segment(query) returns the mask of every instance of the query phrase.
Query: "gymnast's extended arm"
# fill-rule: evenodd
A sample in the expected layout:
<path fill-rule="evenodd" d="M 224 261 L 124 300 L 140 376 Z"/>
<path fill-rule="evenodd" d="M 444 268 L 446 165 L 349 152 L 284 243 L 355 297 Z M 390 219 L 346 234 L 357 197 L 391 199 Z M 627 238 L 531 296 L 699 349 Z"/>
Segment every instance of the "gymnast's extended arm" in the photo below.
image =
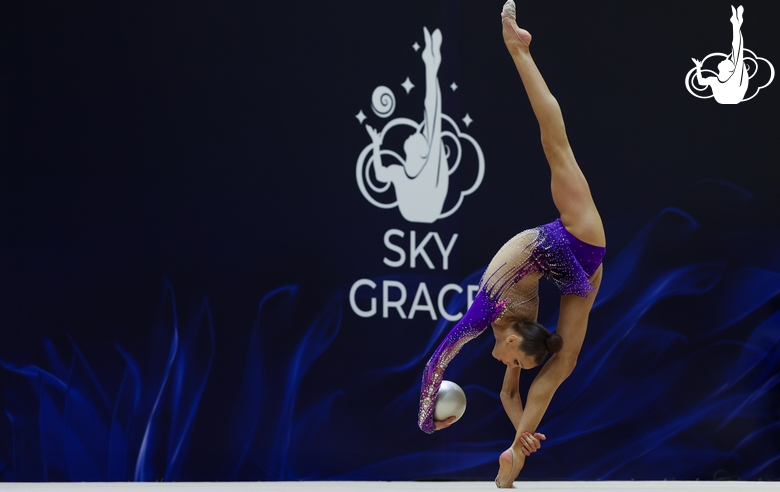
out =
<path fill-rule="evenodd" d="M 442 380 L 444 371 L 449 363 L 466 343 L 481 334 L 496 318 L 502 306 L 496 302 L 482 289 L 475 298 L 470 308 L 440 344 L 426 365 L 423 372 L 418 419 L 418 425 L 425 433 L 431 433 L 437 430 L 437 424 L 433 420 L 436 399 Z"/>
<path fill-rule="evenodd" d="M 393 177 L 390 170 L 386 167 L 382 165 L 381 151 L 382 139 L 382 135 L 375 129 L 366 123 L 365 127 L 372 141 L 372 153 L 369 159 L 373 167 L 376 178 L 379 182 L 384 183 L 392 181 Z"/>
<path fill-rule="evenodd" d="M 702 62 L 694 58 L 692 59 L 696 66 L 696 80 L 702 87 L 710 85 L 710 78 L 703 78 L 701 70 Z"/>

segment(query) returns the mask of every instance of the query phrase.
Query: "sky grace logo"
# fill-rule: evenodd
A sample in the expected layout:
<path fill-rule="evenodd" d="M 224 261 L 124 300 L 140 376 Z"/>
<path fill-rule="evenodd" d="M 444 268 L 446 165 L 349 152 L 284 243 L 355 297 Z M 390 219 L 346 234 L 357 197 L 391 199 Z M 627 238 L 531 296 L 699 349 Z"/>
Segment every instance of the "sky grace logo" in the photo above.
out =
<path fill-rule="evenodd" d="M 485 162 L 482 150 L 474 138 L 462 131 L 460 126 L 442 110 L 442 89 L 438 76 L 442 60 L 441 48 L 443 37 L 439 28 L 432 32 L 423 27 L 424 47 L 415 42 L 411 48 L 421 56 L 424 65 L 425 81 L 417 81 L 424 91 L 423 107 L 419 109 L 423 121 L 405 117 L 391 118 L 396 108 L 396 96 L 391 88 L 381 85 L 373 90 L 370 109 L 382 125 L 376 125 L 361 109 L 355 117 L 364 128 L 370 141 L 357 158 L 356 177 L 359 189 L 368 202 L 381 209 L 397 208 L 406 221 L 415 224 L 430 224 L 450 216 L 458 210 L 466 197 L 478 189 L 484 176 Z M 449 283 L 450 279 L 446 274 L 426 278 L 436 284 L 434 293 L 425 279 L 408 286 L 408 277 L 383 276 L 379 279 L 362 278 L 355 281 L 350 288 L 349 303 L 353 313 L 362 318 L 382 317 L 409 320 L 417 318 L 456 321 L 461 318 L 478 291 L 478 285 Z M 385 250 L 382 262 L 386 267 L 425 271 L 448 270 L 450 257 L 460 236 L 456 233 L 441 236 L 437 231 L 402 230 L 393 228 L 386 231 L 382 239 Z M 408 76 L 400 86 L 407 97 L 417 86 Z M 474 121 L 467 113 L 461 120 L 466 128 Z M 462 180 L 466 181 L 466 189 L 449 189 Z M 460 168 L 466 171 L 455 180 L 449 178 Z M 453 81 L 445 90 L 457 91 L 458 87 Z"/>
<path fill-rule="evenodd" d="M 425 69 L 423 117 L 422 121 L 401 117 L 390 119 L 381 129 L 365 122 L 368 118 L 361 109 L 356 116 L 370 138 L 370 142 L 359 155 L 356 168 L 356 178 L 359 189 L 368 202 L 379 208 L 388 209 L 397 207 L 405 220 L 415 223 L 431 223 L 449 216 L 458 210 L 465 197 L 477 190 L 483 179 L 485 162 L 482 151 L 475 139 L 462 131 L 456 121 L 442 111 L 442 96 L 438 73 L 442 61 L 441 48 L 443 37 L 439 28 L 431 32 L 424 27 L 424 46 L 414 43 L 411 48 L 420 53 Z M 450 177 L 461 165 L 477 167 L 476 178 L 469 188 L 461 191 L 456 203 L 444 209 L 450 186 Z M 381 119 L 390 118 L 395 111 L 396 96 L 388 86 L 379 86 L 374 89 L 371 100 L 371 111 Z M 385 139 L 391 132 L 411 132 L 400 149 L 386 146 Z M 407 95 L 418 86 L 407 77 L 401 85 Z M 467 128 L 473 121 L 467 113 L 462 120 Z M 466 145 L 473 149 L 464 160 Z M 448 88 L 453 91 L 458 89 L 454 81 Z M 385 195 L 394 195 L 394 200 L 386 198 Z"/>

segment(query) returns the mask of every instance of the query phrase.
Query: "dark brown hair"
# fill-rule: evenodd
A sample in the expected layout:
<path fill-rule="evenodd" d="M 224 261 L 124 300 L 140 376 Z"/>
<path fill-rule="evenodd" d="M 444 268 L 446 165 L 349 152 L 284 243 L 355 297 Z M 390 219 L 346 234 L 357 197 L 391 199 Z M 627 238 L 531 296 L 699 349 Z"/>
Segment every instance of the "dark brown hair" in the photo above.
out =
<path fill-rule="evenodd" d="M 513 330 L 522 337 L 519 349 L 526 354 L 534 358 L 537 365 L 543 363 L 548 354 L 555 353 L 561 350 L 563 343 L 563 339 L 556 333 L 551 333 L 542 325 L 533 321 L 517 321 L 511 325 Z"/>

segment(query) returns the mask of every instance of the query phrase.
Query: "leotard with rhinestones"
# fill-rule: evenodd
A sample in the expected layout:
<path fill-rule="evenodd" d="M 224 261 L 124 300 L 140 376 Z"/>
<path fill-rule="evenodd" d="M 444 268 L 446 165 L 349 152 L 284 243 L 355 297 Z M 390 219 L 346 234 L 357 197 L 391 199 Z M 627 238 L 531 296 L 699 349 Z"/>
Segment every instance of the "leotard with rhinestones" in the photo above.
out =
<path fill-rule="evenodd" d="M 481 280 L 478 293 L 469 309 L 440 344 L 427 363 L 423 372 L 418 419 L 418 425 L 424 432 L 431 433 L 436 429 L 432 417 L 438 392 L 446 367 L 465 344 L 479 335 L 496 320 L 510 316 L 519 319 L 535 317 L 535 309 L 538 303 L 538 280 L 542 275 L 558 287 L 562 295 L 574 295 L 586 297 L 594 290 L 589 279 L 601 263 L 606 249 L 582 242 L 566 230 L 561 220 L 557 220 L 551 223 L 521 232 L 507 242 L 492 259 Z"/>

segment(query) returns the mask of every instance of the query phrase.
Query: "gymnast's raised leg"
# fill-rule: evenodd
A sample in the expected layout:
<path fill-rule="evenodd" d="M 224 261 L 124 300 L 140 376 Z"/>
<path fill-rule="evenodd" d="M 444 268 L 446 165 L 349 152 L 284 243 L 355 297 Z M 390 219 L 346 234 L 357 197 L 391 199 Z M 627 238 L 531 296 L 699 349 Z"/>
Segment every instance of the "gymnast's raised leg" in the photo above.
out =
<path fill-rule="evenodd" d="M 605 247 L 606 239 L 601 219 L 595 205 L 587 182 L 575 158 L 567 137 L 560 106 L 549 90 L 530 53 L 531 34 L 517 26 L 513 1 L 508 0 L 502 13 L 502 33 L 507 48 L 517 69 L 540 127 L 542 145 L 551 171 L 551 192 L 562 222 L 567 231 L 579 240 L 596 247 Z M 588 316 L 601 280 L 602 267 L 598 266 L 590 278 L 594 291 L 589 297 L 566 295 L 561 298 L 559 323 L 557 329 L 564 341 L 563 348 L 546 363 L 531 386 L 512 447 L 500 455 L 499 470 L 496 482 L 499 487 L 510 487 L 524 465 L 525 457 L 521 451 L 524 437 L 535 432 L 556 390 L 574 369 L 587 329 Z"/>

